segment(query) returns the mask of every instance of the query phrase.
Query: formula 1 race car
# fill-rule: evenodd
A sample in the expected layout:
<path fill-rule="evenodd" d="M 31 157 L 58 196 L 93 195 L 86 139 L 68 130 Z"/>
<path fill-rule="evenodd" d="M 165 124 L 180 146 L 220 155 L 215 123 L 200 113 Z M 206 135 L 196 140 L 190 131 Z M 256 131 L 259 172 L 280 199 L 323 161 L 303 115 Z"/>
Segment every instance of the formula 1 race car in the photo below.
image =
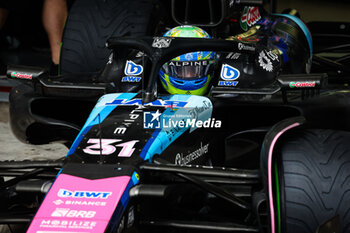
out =
<path fill-rule="evenodd" d="M 193 1 L 172 1 L 168 4 L 149 5 L 150 1 L 85 1 L 76 1 L 67 24 L 62 49 L 61 76 L 50 77 L 46 70 L 36 67 L 9 66 L 7 76 L 20 82 L 10 94 L 10 122 L 13 132 L 19 140 L 33 144 L 42 144 L 58 141 L 70 148 L 68 154 L 60 160 L 34 161 L 4 161 L 0 163 L 1 224 L 20 224 L 29 232 L 200 232 L 350 232 L 349 189 L 350 175 L 350 113 L 348 109 L 350 101 L 347 41 L 329 39 L 343 34 L 343 38 L 349 37 L 344 31 L 330 30 L 336 25 L 350 26 L 343 23 L 312 23 L 307 26 L 294 14 L 270 14 L 264 11 L 260 1 L 208 1 L 208 19 L 198 14 L 191 18 Z M 166 9 L 170 9 L 174 25 L 167 19 L 160 20 L 153 35 L 126 33 L 106 38 L 109 57 L 104 48 L 83 49 L 85 45 L 101 38 L 92 38 L 86 33 L 76 36 L 75 26 L 80 25 L 82 31 L 93 24 L 76 16 L 87 9 L 113 11 L 111 4 L 130 4 L 135 11 L 120 12 L 118 22 L 128 22 L 128 13 L 136 15 L 142 10 L 158 19 Z M 201 38 L 174 36 L 178 31 L 204 27 L 211 32 L 212 38 L 204 33 Z M 136 20 L 129 24 L 131 32 L 147 20 L 141 17 L 142 23 Z M 198 94 L 193 86 L 207 87 L 202 94 Z M 98 57 L 105 54 L 102 70 Z M 193 72 L 190 78 L 181 72 Z M 182 25 L 170 30 L 166 27 Z M 101 20 L 95 16 L 94 22 Z"/>

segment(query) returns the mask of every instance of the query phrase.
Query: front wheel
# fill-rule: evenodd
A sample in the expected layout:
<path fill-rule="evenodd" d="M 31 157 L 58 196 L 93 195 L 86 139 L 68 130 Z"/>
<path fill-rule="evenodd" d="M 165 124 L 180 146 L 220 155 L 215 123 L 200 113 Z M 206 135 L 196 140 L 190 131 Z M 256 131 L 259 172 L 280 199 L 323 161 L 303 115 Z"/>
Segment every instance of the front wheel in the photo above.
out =
<path fill-rule="evenodd" d="M 280 149 L 281 154 L 277 155 L 277 162 L 275 167 L 276 177 L 277 222 L 277 232 L 292 233 L 296 232 L 301 233 L 309 233 L 322 232 L 320 228 L 329 227 L 333 229 L 339 229 L 339 232 L 350 232 L 350 132 L 327 130 L 305 130 L 294 132 L 283 140 Z"/>

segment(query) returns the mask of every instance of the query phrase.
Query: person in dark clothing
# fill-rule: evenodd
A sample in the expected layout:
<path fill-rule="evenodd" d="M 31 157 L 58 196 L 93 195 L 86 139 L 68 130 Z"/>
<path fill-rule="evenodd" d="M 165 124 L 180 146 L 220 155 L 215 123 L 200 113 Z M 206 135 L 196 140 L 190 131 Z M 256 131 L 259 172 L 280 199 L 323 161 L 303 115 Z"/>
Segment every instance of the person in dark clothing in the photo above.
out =
<path fill-rule="evenodd" d="M 42 15 L 42 20 L 43 26 L 47 34 L 51 52 L 51 57 L 53 65 L 59 65 L 60 47 L 61 41 L 65 23 L 68 13 L 67 0 L 43 0 Z M 21 4 L 17 1 L 5 0 L 0 0 L 0 31 L 4 26 L 10 13 L 15 10 Z"/>

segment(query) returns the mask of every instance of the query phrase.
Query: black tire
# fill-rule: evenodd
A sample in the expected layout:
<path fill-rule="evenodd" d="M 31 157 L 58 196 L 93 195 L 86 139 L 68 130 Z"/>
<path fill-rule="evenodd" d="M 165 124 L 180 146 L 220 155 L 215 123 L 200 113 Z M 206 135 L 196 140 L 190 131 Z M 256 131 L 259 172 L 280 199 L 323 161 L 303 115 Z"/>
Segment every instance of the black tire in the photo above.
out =
<path fill-rule="evenodd" d="M 151 29 L 150 21 L 155 0 L 149 0 L 76 0 L 69 12 L 62 41 L 60 64 L 60 70 L 61 74 L 72 73 L 99 72 L 104 66 L 108 59 L 110 52 L 105 45 L 108 38 L 112 36 L 137 36 L 146 35 Z"/>
<path fill-rule="evenodd" d="M 6 225 L 0 225 L 0 233 L 18 233 L 25 232 L 27 230 L 28 226 L 25 224 L 16 224 L 18 225 L 12 224 L 8 224 Z"/>
<path fill-rule="evenodd" d="M 288 136 L 280 149 L 281 153 L 279 156 L 279 180 L 282 224 L 281 225 L 282 232 L 290 233 L 294 232 L 303 233 L 315 233 L 319 227 L 328 222 L 335 217 L 339 216 L 340 226 L 340 232 L 350 232 L 350 133 L 348 132 L 329 130 L 305 130 Z"/>

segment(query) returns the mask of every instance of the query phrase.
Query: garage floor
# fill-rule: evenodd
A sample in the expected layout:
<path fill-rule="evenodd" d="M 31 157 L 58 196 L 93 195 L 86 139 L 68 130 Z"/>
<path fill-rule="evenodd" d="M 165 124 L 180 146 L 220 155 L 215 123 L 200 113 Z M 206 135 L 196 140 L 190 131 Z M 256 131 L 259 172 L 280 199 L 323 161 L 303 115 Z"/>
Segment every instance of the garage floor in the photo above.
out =
<path fill-rule="evenodd" d="M 55 144 L 36 146 L 32 145 L 28 145 L 21 142 L 12 134 L 8 121 L 8 103 L 0 102 L 0 156 L 0 161 L 9 160 L 21 160 L 30 159 L 34 160 L 51 159 L 58 159 L 66 155 L 68 151 L 66 147 L 60 144 L 55 143 Z"/>

